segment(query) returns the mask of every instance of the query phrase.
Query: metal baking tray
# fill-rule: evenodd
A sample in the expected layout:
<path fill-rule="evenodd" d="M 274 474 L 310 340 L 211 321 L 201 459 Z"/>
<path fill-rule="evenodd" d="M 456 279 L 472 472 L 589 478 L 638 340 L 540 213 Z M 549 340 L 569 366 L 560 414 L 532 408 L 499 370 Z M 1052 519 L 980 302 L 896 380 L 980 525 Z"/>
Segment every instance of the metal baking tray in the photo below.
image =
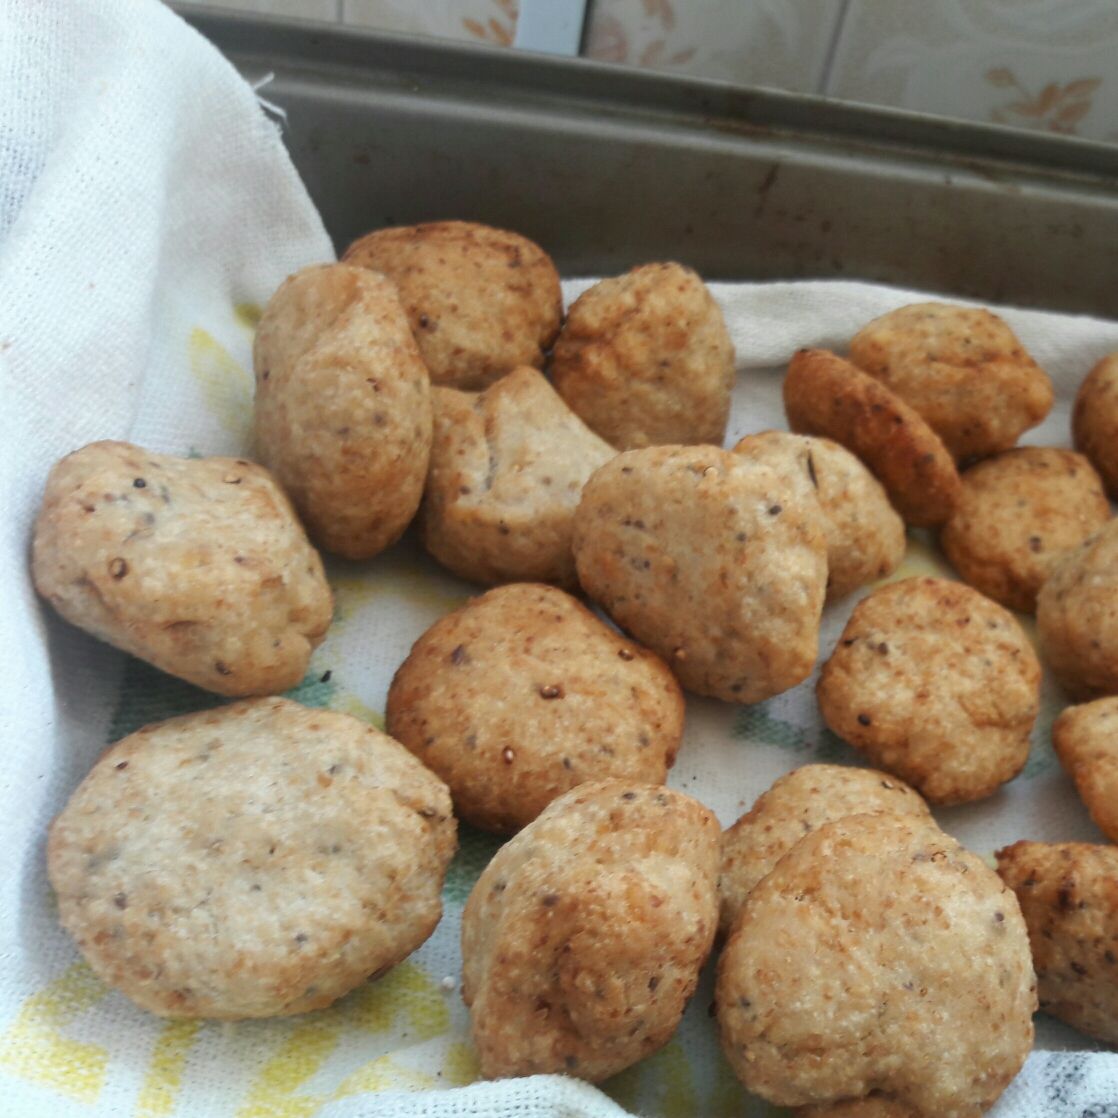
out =
<path fill-rule="evenodd" d="M 373 227 L 450 217 L 475 220 L 515 229 L 542 243 L 566 276 L 616 273 L 638 262 L 667 258 L 685 261 L 709 279 L 859 278 L 991 301 L 1118 317 L 1118 146 L 836 102 L 826 99 L 631 70 L 589 62 L 331 26 L 236 15 L 183 5 L 177 9 L 250 77 L 275 74 L 263 95 L 286 111 L 287 146 L 339 249 Z"/>

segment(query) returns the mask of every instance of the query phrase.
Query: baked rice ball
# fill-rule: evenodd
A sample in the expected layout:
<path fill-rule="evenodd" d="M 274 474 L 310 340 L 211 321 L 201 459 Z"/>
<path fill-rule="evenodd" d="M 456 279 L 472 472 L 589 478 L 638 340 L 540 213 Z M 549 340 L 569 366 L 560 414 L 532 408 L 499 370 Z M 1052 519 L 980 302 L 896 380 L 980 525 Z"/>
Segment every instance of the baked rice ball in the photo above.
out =
<path fill-rule="evenodd" d="M 580 584 L 624 630 L 662 656 L 688 690 L 734 702 L 755 703 L 800 683 L 814 667 L 826 580 L 826 535 L 818 502 L 806 497 L 787 475 L 717 447 L 665 447 L 626 451 L 599 468 L 586 485 L 575 519 L 573 545 Z"/>
<path fill-rule="evenodd" d="M 718 305 L 696 272 L 675 262 L 642 265 L 619 277 L 602 280 L 581 295 L 571 307 L 554 349 L 551 370 L 556 389 L 593 430 L 620 450 L 667 444 L 721 444 L 726 432 L 734 374 L 734 349 Z"/>
<path fill-rule="evenodd" d="M 1112 520 L 1059 562 L 1037 596 L 1038 632 L 1043 655 L 1066 692 L 1075 700 L 1085 700 L 1118 693 L 1118 520 Z"/>
<path fill-rule="evenodd" d="M 1053 744 L 1062 764 L 1072 778 L 1079 794 L 1095 823 L 1111 842 L 1118 842 L 1118 695 L 1067 708 L 1057 718 L 1053 728 Z"/>
<path fill-rule="evenodd" d="M 414 516 L 422 495 L 431 443 L 432 416 L 428 376 L 391 283 L 381 275 L 347 265 L 331 264 L 308 267 L 288 278 L 265 307 L 255 336 L 255 435 L 258 454 L 292 498 L 312 537 L 322 548 L 350 559 L 370 558 L 397 541 Z"/>
<path fill-rule="evenodd" d="M 907 781 L 932 804 L 950 804 L 982 799 L 1019 773 L 1028 756 L 1030 733 L 1038 713 L 1041 669 L 1031 644 L 1012 614 L 963 584 L 937 578 L 913 578 L 890 584 L 870 594 L 856 606 L 818 681 L 817 694 L 824 721 L 838 736 L 865 753 L 871 762 Z"/>
<path fill-rule="evenodd" d="M 377 230 L 355 241 L 344 254 L 343 262 L 381 272 L 394 283 L 433 384 L 472 390 L 482 389 L 520 365 L 541 368 L 561 325 L 562 298 L 558 274 L 550 257 L 539 246 L 519 234 L 472 222 L 443 221 Z"/>
<path fill-rule="evenodd" d="M 1024 447 L 1010 450 L 981 461 L 963 473 L 961 499 L 941 532 L 941 544 L 948 558 L 964 580 L 1005 607 L 1027 613 L 1035 612 L 1037 591 L 1060 560 L 1110 519 L 1110 508 L 1100 479 L 1085 457 L 1070 451 L 1047 447 Z"/>
<path fill-rule="evenodd" d="M 571 596 L 553 587 L 535 584 L 515 584 L 495 589 L 439 620 L 419 638 L 392 681 L 387 704 L 387 729 L 450 786 L 458 816 L 485 830 L 516 831 L 532 821 L 556 796 L 582 783 L 610 778 L 662 784 L 680 746 L 684 719 L 684 698 L 671 672 L 658 657 L 608 627 Z"/>
<path fill-rule="evenodd" d="M 792 357 L 783 386 L 784 407 L 793 432 L 828 437 L 843 446 L 863 461 L 882 483 L 892 505 L 909 526 L 934 527 L 949 519 L 960 493 L 959 476 L 951 455 L 931 427 L 895 393 L 850 363 L 823 349 L 802 349 Z"/>
<path fill-rule="evenodd" d="M 1008 325 L 989 310 L 931 302 L 903 306 L 870 322 L 857 333 L 850 343 L 851 362 L 890 388 L 926 420 L 956 459 L 987 456 L 1013 447 L 1023 432 L 1039 424 L 1051 409 L 1055 397 L 1050 379 L 1029 355 Z"/>
<path fill-rule="evenodd" d="M 463 997 L 471 1013 L 472 1036 L 485 1078 L 559 1072 L 592 1081 L 606 1079 L 661 1048 L 674 1033 L 709 952 L 717 924 L 718 824 L 713 814 L 693 798 L 667 788 L 619 781 L 584 784 L 557 799 L 532 823 L 500 849 L 479 878 L 465 906 L 462 925 Z"/>
<path fill-rule="evenodd" d="M 447 787 L 391 738 L 350 716 L 307 708 L 284 699 L 258 699 L 152 724 L 114 744 L 97 763 L 50 828 L 47 871 L 59 902 L 60 919 L 97 975 L 145 1009 L 162 1016 L 236 1019 L 294 1014 L 323 1007 L 401 961 L 428 938 L 441 916 L 441 883 L 457 842 Z"/>
<path fill-rule="evenodd" d="M 828 602 L 844 596 L 858 587 L 892 573 L 904 558 L 906 543 L 904 522 L 889 502 L 883 487 L 855 455 L 829 439 L 772 430 L 743 437 L 732 450 L 778 469 L 787 467 L 806 479 L 823 512 L 827 541 L 828 580 L 827 585 Z"/>
<path fill-rule="evenodd" d="M 808 764 L 785 774 L 757 799 L 752 808 L 723 833 L 720 881 L 720 932 L 728 934 L 754 888 L 798 841 L 824 824 L 850 815 L 888 812 L 934 822 L 924 800 L 902 781 L 877 770 L 825 764 Z"/>
<path fill-rule="evenodd" d="M 1118 847 L 1080 843 L 1049 844 L 1021 841 L 997 852 L 998 873 L 1017 895 L 1029 932 L 1038 982 L 1040 1009 L 1093 1037 L 1114 1045 L 1118 1043 Z"/>
<path fill-rule="evenodd" d="M 980 859 L 923 819 L 886 814 L 850 816 L 824 825 L 799 841 L 751 892 L 717 968 L 716 1008 L 724 1052 L 745 1088 L 780 1106 L 823 1105 L 870 1096 L 897 1102 L 916 1118 L 973 1118 L 992 1105 L 1023 1065 L 1032 1044 L 1036 989 L 1025 926 L 1015 897 Z M 898 1113 L 875 1103 L 867 1113 Z"/>
<path fill-rule="evenodd" d="M 181 459 L 122 442 L 93 443 L 61 459 L 51 470 L 33 532 L 32 573 L 36 590 L 70 623 L 166 672 L 221 695 L 242 696 L 283 691 L 301 682 L 313 650 L 324 638 L 334 607 L 319 555 L 311 546 L 286 496 L 266 470 L 245 460 L 228 458 Z"/>
<path fill-rule="evenodd" d="M 574 515 L 585 483 L 594 470 L 614 455 L 615 450 L 593 433 L 568 407 L 538 371 L 524 367 L 511 372 L 478 396 L 443 387 L 434 389 L 435 421 L 431 460 L 421 518 L 425 547 L 439 562 L 462 577 L 486 584 L 514 581 L 545 581 L 572 587 L 576 583 L 571 538 Z"/>

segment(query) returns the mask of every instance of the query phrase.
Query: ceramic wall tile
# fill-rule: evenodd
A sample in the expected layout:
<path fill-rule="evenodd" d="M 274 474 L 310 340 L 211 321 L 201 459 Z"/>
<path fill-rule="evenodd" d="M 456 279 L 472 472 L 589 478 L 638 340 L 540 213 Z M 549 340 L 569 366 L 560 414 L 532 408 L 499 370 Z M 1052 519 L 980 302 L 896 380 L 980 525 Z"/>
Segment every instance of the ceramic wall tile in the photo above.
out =
<path fill-rule="evenodd" d="M 735 82 L 814 92 L 818 89 L 843 7 L 840 0 L 590 0 L 583 50 L 588 56 L 603 61 L 685 72 Z"/>
<path fill-rule="evenodd" d="M 236 10 L 261 14 L 273 15 L 285 18 L 303 18 L 326 22 L 336 22 L 340 16 L 341 0 L 193 0 L 208 6 L 225 10 Z"/>
<path fill-rule="evenodd" d="M 852 0 L 836 46 L 827 92 L 838 98 L 885 104 L 937 114 L 1112 141 L 1118 140 L 1118 6 L 1114 0 L 941 0 L 923 4 L 912 0 Z"/>
<path fill-rule="evenodd" d="M 345 23 L 482 43 L 490 45 L 510 46 L 514 38 L 518 13 L 518 0 L 367 0 L 342 0 L 342 18 Z"/>

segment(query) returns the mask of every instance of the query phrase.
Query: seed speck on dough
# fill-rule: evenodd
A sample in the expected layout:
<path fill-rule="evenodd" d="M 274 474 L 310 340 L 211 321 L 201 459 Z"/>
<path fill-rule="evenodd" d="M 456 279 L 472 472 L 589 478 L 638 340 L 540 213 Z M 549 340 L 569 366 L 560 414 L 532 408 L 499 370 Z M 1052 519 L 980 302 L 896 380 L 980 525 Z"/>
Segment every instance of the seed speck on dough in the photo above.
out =
<path fill-rule="evenodd" d="M 115 766 L 116 770 L 121 771 L 127 768 L 129 763 L 127 760 L 119 762 Z"/>
<path fill-rule="evenodd" d="M 136 477 L 133 482 L 133 487 L 138 489 L 142 489 L 146 487 L 146 480 L 141 477 Z"/>
<path fill-rule="evenodd" d="M 557 684 L 552 684 L 539 687 L 539 693 L 541 697 L 548 700 L 552 699 L 563 698 L 565 694 L 563 687 Z"/>
<path fill-rule="evenodd" d="M 120 580 L 128 574 L 129 569 L 129 565 L 123 558 L 117 557 L 110 561 L 109 570 L 111 575 L 114 580 Z"/>
<path fill-rule="evenodd" d="M 856 720 L 863 726 L 870 726 L 872 721 L 870 716 L 864 713 L 859 713 Z"/>
<path fill-rule="evenodd" d="M 512 749 L 507 746 L 502 752 L 502 759 L 505 764 L 512 764 L 514 760 L 514 753 Z"/>
<path fill-rule="evenodd" d="M 619 658 L 625 661 L 632 661 L 634 658 L 634 654 L 629 649 L 623 648 L 618 651 Z"/>

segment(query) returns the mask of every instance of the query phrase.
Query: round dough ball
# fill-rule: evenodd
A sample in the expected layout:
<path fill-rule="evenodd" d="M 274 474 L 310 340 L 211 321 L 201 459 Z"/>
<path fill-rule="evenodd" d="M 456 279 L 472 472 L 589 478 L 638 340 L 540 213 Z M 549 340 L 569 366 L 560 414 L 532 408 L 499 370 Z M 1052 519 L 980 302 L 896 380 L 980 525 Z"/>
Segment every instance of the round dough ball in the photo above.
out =
<path fill-rule="evenodd" d="M 1022 1066 L 1032 1044 L 1036 993 L 1026 930 L 1016 899 L 984 862 L 925 820 L 888 814 L 850 816 L 823 826 L 801 840 L 752 891 L 719 962 L 715 1006 L 724 1049 L 736 1074 L 749 1090 L 778 1105 L 797 1106 L 880 1096 L 910 1108 L 915 1118 L 976 1117 L 996 1100 Z M 894 1114 L 898 1111 L 875 1106 L 865 1113 Z M 859 1114 L 858 1107 L 834 1113 Z"/>
<path fill-rule="evenodd" d="M 878 770 L 823 764 L 810 764 L 796 769 L 779 778 L 738 821 L 723 833 L 720 883 L 720 932 L 728 934 L 754 888 L 798 841 L 822 825 L 850 815 L 883 812 L 913 816 L 934 823 L 924 800 L 903 782 Z"/>
<path fill-rule="evenodd" d="M 1053 448 L 1023 447 L 1002 453 L 978 463 L 962 474 L 962 493 L 957 507 L 941 533 L 941 543 L 947 556 L 966 582 L 1006 607 L 1028 613 L 1036 611 L 1036 593 L 1060 560 L 1110 519 L 1110 507 L 1099 478 L 1085 457 L 1070 451 Z"/>
<path fill-rule="evenodd" d="M 573 587 L 576 581 L 571 543 L 574 514 L 585 482 L 615 452 L 573 413 L 538 371 L 520 367 L 477 396 L 446 388 L 434 388 L 435 422 L 430 467 L 421 515 L 424 544 L 438 561 L 462 577 L 488 584 L 512 581 L 545 581 Z"/>
<path fill-rule="evenodd" d="M 927 527 L 939 525 L 951 515 L 959 496 L 960 482 L 954 462 L 938 436 L 919 415 L 893 392 L 848 362 L 825 350 L 803 349 L 793 355 L 783 387 L 784 404 L 790 427 L 796 432 L 828 437 L 850 450 L 869 467 L 883 485 L 891 503 L 909 525 Z"/>
<path fill-rule="evenodd" d="M 68 621 L 107 642 L 193 684 L 230 697 L 285 691 L 302 681 L 313 649 L 321 642 L 331 620 L 333 603 L 320 558 L 310 545 L 286 496 L 264 468 L 232 458 L 178 459 L 127 443 L 105 441 L 88 445 L 60 460 L 50 473 L 32 537 L 32 573 L 36 589 Z"/>
<path fill-rule="evenodd" d="M 1118 520 L 1113 520 L 1062 559 L 1041 589 L 1037 602 L 1038 631 L 1043 654 L 1061 685 L 1073 699 L 1084 700 L 1118 693 Z"/>
<path fill-rule="evenodd" d="M 515 831 L 531 822 L 556 796 L 587 781 L 615 778 L 662 784 L 681 742 L 684 714 L 683 696 L 670 670 L 654 655 L 602 623 L 574 598 L 551 586 L 518 584 L 495 589 L 436 622 L 416 643 L 395 676 L 388 694 L 388 731 L 449 784 L 459 817 L 486 830 Z"/>
<path fill-rule="evenodd" d="M 558 798 L 527 828 L 501 848 L 479 878 L 467 902 L 462 923 L 463 997 L 471 1012 L 472 1034 L 485 1078 L 560 1072 L 593 1081 L 607 1078 L 661 1048 L 674 1033 L 712 944 L 717 921 L 718 822 L 710 811 L 692 798 L 666 788 L 618 781 L 585 784 Z"/>
<path fill-rule="evenodd" d="M 799 478 L 806 478 L 812 495 L 816 497 L 823 513 L 827 542 L 828 579 L 827 601 L 839 599 L 865 583 L 887 576 L 895 570 L 904 557 L 906 545 L 904 522 L 889 502 L 883 487 L 857 457 L 840 445 L 828 439 L 771 430 L 743 437 L 733 451 L 777 469 L 791 469 Z"/>
<path fill-rule="evenodd" d="M 1072 419 L 1075 447 L 1088 457 L 1101 476 L 1111 497 L 1118 501 L 1118 354 L 1112 354 L 1097 363 L 1079 389 L 1075 402 Z"/>
<path fill-rule="evenodd" d="M 1114 981 L 1118 944 L 1118 847 L 1077 843 L 1049 844 L 1020 841 L 996 853 L 998 872 L 1017 896 L 1029 933 L 1038 981 L 1040 1009 L 1091 1036 L 1118 1045 L 1118 984 Z"/>
<path fill-rule="evenodd" d="M 1054 749 L 1071 777 L 1096 826 L 1113 842 L 1118 842 L 1118 695 L 1066 708 L 1057 719 L 1053 727 Z"/>
<path fill-rule="evenodd" d="M 381 229 L 354 241 L 342 259 L 347 263 L 381 272 L 394 282 L 433 384 L 475 390 L 483 388 L 518 366 L 540 367 L 559 330 L 562 316 L 562 298 L 558 274 L 550 257 L 537 245 L 521 235 L 480 224 L 456 220 Z"/>
<path fill-rule="evenodd" d="M 623 628 L 666 659 L 684 686 L 697 693 L 742 703 L 758 702 L 800 683 L 814 667 L 826 578 L 826 539 L 819 503 L 806 499 L 786 475 L 717 447 L 657 447 L 625 452 L 603 465 L 588 481 L 576 514 L 573 546 L 580 584 Z"/>
<path fill-rule="evenodd" d="M 933 804 L 974 801 L 989 795 L 1021 770 L 1028 756 L 1030 733 L 1038 712 L 1041 670 L 1031 644 L 1012 614 L 965 585 L 936 578 L 912 578 L 879 589 L 857 604 L 831 657 L 824 666 L 816 690 L 826 724 L 839 736 L 865 753 L 873 763 L 903 778 Z"/>
<path fill-rule="evenodd" d="M 556 389 L 592 429 L 620 450 L 666 444 L 722 444 L 728 420 L 734 373 L 734 351 L 720 309 L 697 273 L 674 262 L 640 265 L 621 277 L 603 280 L 584 292 L 572 305 L 554 351 L 551 370 Z"/>
<path fill-rule="evenodd" d="M 901 307 L 872 321 L 857 333 L 850 343 L 851 362 L 886 385 L 917 411 L 933 428 L 956 459 L 985 456 L 1013 447 L 1022 433 L 1040 423 L 1052 408 L 1054 396 L 1051 382 L 1003 319 L 987 310 L 930 302 Z"/>
<path fill-rule="evenodd" d="M 238 1019 L 292 1014 L 320 1008 L 399 962 L 426 940 L 441 917 L 441 884 L 456 843 L 448 789 L 399 744 L 357 719 L 275 698 L 247 701 L 147 726 L 115 744 L 103 755 L 52 825 L 48 848 L 48 874 L 58 898 L 61 921 L 99 977 L 151 1012 L 164 1016 Z"/>
<path fill-rule="evenodd" d="M 288 278 L 268 303 L 258 326 L 253 352 L 256 375 L 255 432 L 258 453 L 288 491 L 315 541 L 328 551 L 352 559 L 372 557 L 398 540 L 416 513 L 423 491 L 431 443 L 432 416 L 428 376 L 390 281 L 364 269 L 333 264 L 308 267 Z"/>

